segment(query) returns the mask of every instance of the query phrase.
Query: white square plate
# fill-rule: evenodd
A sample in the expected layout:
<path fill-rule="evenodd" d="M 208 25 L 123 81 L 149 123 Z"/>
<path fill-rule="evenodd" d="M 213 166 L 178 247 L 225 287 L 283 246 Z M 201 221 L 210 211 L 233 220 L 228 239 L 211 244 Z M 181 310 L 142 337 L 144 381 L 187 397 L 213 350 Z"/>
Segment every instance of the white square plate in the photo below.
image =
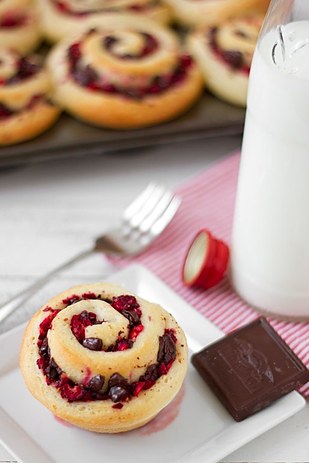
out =
<path fill-rule="evenodd" d="M 92 462 L 135 463 L 147 460 L 147 462 L 195 462 L 214 463 L 294 414 L 305 405 L 305 400 L 296 392 L 292 392 L 257 414 L 239 423 L 235 422 L 214 396 L 192 366 L 190 365 L 184 386 L 174 402 L 164 410 L 155 420 L 139 430 L 117 435 L 95 434 L 61 423 L 46 409 L 31 396 L 24 385 L 18 366 L 19 347 L 24 327 L 21 326 L 1 336 L 0 341 L 1 362 L 0 371 L 0 441 L 16 458 L 20 463 L 65 463 L 71 461 L 78 463 Z M 186 333 L 191 354 L 221 337 L 223 333 L 184 301 L 156 277 L 143 267 L 138 265 L 134 265 L 111 276 L 108 280 L 121 285 L 147 299 L 159 303 L 174 315 Z"/>

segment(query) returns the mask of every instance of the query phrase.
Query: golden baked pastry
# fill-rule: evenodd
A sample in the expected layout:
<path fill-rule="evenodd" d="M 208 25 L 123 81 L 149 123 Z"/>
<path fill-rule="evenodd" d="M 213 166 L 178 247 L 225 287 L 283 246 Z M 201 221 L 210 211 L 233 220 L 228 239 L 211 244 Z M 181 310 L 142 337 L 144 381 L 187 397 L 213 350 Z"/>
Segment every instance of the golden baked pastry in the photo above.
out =
<path fill-rule="evenodd" d="M 205 83 L 209 90 L 222 99 L 234 104 L 246 107 L 249 73 L 252 59 L 258 36 L 263 20 L 262 14 L 248 17 L 236 18 L 215 27 L 206 27 L 192 33 L 188 38 L 188 47 L 198 63 L 204 75 Z"/>
<path fill-rule="evenodd" d="M 10 0 L 2 0 L 0 3 L 0 49 L 12 49 L 20 53 L 25 54 L 35 49 L 41 41 L 41 33 L 37 11 L 34 5 L 30 3 L 26 0 L 22 1 Z"/>
<path fill-rule="evenodd" d="M 175 397 L 183 382 L 187 368 L 187 346 L 184 333 L 172 316 L 160 306 L 146 301 L 120 287 L 106 282 L 75 287 L 60 294 L 51 300 L 34 315 L 26 328 L 20 354 L 20 366 L 25 381 L 31 393 L 56 416 L 81 428 L 102 433 L 114 433 L 127 431 L 141 426 L 151 420 Z"/>
<path fill-rule="evenodd" d="M 168 24 L 171 20 L 171 8 L 159 0 L 65 0 L 39 0 L 39 7 L 43 31 L 45 36 L 49 41 L 54 42 L 58 41 L 71 34 L 76 32 L 80 27 L 84 27 L 86 23 L 94 18 L 99 14 L 115 12 L 122 13 L 134 13 L 141 17 L 146 16 L 162 24 Z"/>
<path fill-rule="evenodd" d="M 166 3 L 172 8 L 174 16 L 179 23 L 185 26 L 193 27 L 203 25 L 217 25 L 229 18 L 240 16 L 247 14 L 252 14 L 256 12 L 265 13 L 268 7 L 270 0 L 165 0 Z"/>
<path fill-rule="evenodd" d="M 203 85 L 200 71 L 189 55 L 181 49 L 176 36 L 172 32 L 150 20 L 141 19 L 135 15 L 121 15 L 113 14 L 105 17 L 105 22 L 99 21 L 92 23 L 92 28 L 83 32 L 80 36 L 67 39 L 57 44 L 52 51 L 47 61 L 52 76 L 55 89 L 54 96 L 56 102 L 73 115 L 94 125 L 120 129 L 129 129 L 157 124 L 174 118 L 189 108 L 201 93 Z"/>
<path fill-rule="evenodd" d="M 16 10 L 30 6 L 33 0 L 1 0 L 0 3 L 0 14 L 2 14 L 8 11 Z"/>
<path fill-rule="evenodd" d="M 50 80 L 47 72 L 42 65 L 41 60 L 36 56 L 24 57 L 12 51 L 4 50 L 0 50 L 0 146 L 12 144 L 27 140 L 34 137 L 45 130 L 52 125 L 57 118 L 60 112 L 49 100 L 50 94 Z"/>

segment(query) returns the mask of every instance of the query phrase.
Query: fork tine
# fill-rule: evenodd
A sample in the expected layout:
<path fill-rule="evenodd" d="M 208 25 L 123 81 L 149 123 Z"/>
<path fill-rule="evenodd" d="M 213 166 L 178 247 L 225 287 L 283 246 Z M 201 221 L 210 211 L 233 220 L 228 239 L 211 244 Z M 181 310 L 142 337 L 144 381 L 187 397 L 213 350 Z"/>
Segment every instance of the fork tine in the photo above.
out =
<path fill-rule="evenodd" d="M 138 229 L 141 233 L 147 233 L 158 219 L 163 215 L 165 211 L 169 206 L 173 198 L 173 194 L 169 191 L 165 191 L 163 195 L 154 207 L 152 211 L 140 222 Z"/>
<path fill-rule="evenodd" d="M 152 194 L 155 188 L 156 188 L 156 183 L 152 182 L 148 184 L 148 185 L 132 202 L 128 205 L 123 214 L 123 220 L 128 220 L 141 208 L 143 204 L 148 201 L 148 199 Z"/>
<path fill-rule="evenodd" d="M 165 228 L 173 218 L 177 211 L 181 203 L 181 199 L 179 198 L 180 197 L 174 196 L 168 206 L 159 218 L 155 221 L 150 230 L 151 235 L 154 237 L 158 236 Z"/>
<path fill-rule="evenodd" d="M 165 192 L 165 189 L 159 185 L 155 185 L 151 193 L 143 203 L 140 203 L 140 206 L 138 210 L 135 210 L 131 217 L 126 216 L 126 221 L 128 226 L 132 229 L 137 229 L 149 214 L 151 214 L 154 209 L 158 203 L 161 199 Z"/>

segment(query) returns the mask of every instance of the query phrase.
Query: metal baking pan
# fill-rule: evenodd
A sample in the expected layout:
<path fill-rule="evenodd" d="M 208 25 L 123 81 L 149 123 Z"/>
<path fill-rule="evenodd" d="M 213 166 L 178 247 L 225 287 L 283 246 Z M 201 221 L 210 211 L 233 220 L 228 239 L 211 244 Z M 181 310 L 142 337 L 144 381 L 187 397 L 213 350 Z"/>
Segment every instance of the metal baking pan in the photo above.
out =
<path fill-rule="evenodd" d="M 63 114 L 54 126 L 46 132 L 35 139 L 13 146 L 0 148 L 0 167 L 7 167 L 32 162 L 45 161 L 51 159 L 64 158 L 95 154 L 106 154 L 115 151 L 145 147 L 192 139 L 241 134 L 243 130 L 245 110 L 228 104 L 205 92 L 198 102 L 187 112 L 173 121 L 152 127 L 135 130 L 119 131 L 94 127 L 74 119 L 67 114 Z"/>

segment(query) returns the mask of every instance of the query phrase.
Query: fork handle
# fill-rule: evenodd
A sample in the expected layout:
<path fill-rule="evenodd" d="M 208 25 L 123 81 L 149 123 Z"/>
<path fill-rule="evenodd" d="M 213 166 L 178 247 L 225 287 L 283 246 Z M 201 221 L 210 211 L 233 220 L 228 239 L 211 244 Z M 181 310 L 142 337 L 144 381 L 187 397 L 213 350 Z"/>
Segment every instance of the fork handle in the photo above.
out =
<path fill-rule="evenodd" d="M 61 271 L 66 269 L 94 253 L 95 251 L 94 249 L 90 249 L 82 252 L 77 255 L 59 266 L 43 276 L 37 280 L 31 285 L 2 305 L 0 307 L 0 323 L 15 310 L 19 307 L 47 283 L 50 279 L 56 275 Z"/>

